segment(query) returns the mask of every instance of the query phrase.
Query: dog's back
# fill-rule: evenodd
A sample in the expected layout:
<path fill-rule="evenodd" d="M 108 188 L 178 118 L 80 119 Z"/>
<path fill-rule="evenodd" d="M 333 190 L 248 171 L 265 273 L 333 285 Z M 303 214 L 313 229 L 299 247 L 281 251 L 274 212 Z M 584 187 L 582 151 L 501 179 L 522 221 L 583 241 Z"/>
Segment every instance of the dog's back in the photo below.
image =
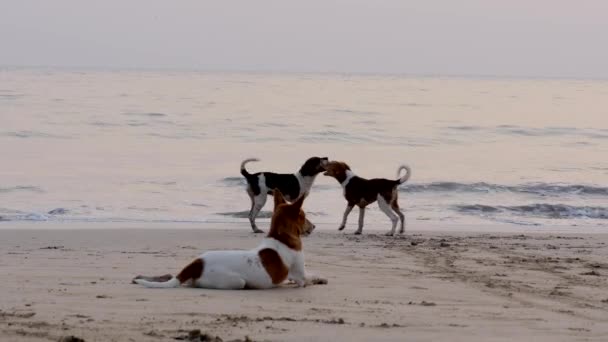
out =
<path fill-rule="evenodd" d="M 378 195 L 390 196 L 390 195 L 397 187 L 400 184 L 398 180 L 392 180 L 380 178 L 366 179 L 354 175 L 344 189 L 344 196 L 350 203 L 357 204 L 363 201 L 367 204 L 375 202 Z"/>

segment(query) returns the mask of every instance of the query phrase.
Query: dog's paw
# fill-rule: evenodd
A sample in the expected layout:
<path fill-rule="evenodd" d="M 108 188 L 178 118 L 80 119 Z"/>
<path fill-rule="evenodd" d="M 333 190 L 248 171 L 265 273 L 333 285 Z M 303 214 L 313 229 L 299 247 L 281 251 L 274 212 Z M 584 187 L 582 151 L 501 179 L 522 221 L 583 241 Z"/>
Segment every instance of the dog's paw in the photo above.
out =
<path fill-rule="evenodd" d="M 340 231 L 344 230 L 345 228 L 345 226 L 341 226 L 337 229 Z"/>
<path fill-rule="evenodd" d="M 392 232 L 388 232 L 384 235 L 387 236 L 392 236 L 395 234 Z"/>
<path fill-rule="evenodd" d="M 264 231 L 258 228 L 255 228 L 253 231 L 253 233 L 257 233 L 256 234 L 260 233 L 264 233 Z"/>
<path fill-rule="evenodd" d="M 361 235 L 362 233 L 362 231 L 358 231 L 360 230 L 356 231 L 355 230 L 354 235 Z"/>

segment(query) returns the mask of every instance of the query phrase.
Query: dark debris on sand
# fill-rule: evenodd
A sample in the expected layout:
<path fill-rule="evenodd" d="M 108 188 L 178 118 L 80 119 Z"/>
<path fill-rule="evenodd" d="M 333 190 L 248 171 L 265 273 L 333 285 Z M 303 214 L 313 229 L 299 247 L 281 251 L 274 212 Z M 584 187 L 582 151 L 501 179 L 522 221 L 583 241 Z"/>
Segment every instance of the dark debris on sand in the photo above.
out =
<path fill-rule="evenodd" d="M 222 315 L 222 317 L 215 320 L 218 321 L 225 321 L 230 322 L 234 325 L 241 323 L 254 322 L 275 321 L 298 322 L 308 322 L 328 324 L 349 324 L 342 318 L 320 319 L 301 318 L 283 317 L 272 317 L 268 316 L 253 318 L 251 318 L 245 315 Z"/>
<path fill-rule="evenodd" d="M 181 335 L 173 338 L 176 340 L 179 340 L 195 342 L 225 342 L 221 337 L 212 335 L 207 333 L 202 333 L 200 329 L 194 329 L 189 331 L 188 331 L 187 335 Z M 227 342 L 255 342 L 249 336 L 245 336 L 244 339 L 238 339 L 226 341 Z"/>
<path fill-rule="evenodd" d="M 74 336 L 63 336 L 57 341 L 60 342 L 85 342 L 85 340 L 81 338 Z"/>

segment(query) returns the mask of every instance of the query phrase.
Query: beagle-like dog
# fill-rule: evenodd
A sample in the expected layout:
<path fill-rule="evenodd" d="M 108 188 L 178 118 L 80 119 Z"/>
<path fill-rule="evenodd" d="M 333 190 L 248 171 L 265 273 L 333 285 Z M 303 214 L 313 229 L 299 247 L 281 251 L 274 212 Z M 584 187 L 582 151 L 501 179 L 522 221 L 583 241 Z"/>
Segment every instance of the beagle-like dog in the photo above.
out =
<path fill-rule="evenodd" d="M 358 176 L 353 173 L 348 165 L 343 162 L 333 161 L 327 164 L 325 175 L 333 177 L 340 183 L 343 188 L 347 204 L 339 230 L 344 230 L 348 216 L 355 205 L 359 207 L 359 217 L 358 228 L 355 234 L 361 234 L 363 227 L 365 207 L 377 200 L 380 208 L 390 219 L 392 223 L 392 230 L 385 235 L 393 236 L 395 232 L 397 223 L 399 217 L 401 224 L 399 232 L 400 234 L 404 233 L 405 227 L 405 218 L 398 205 L 398 186 L 408 180 L 411 175 L 411 169 L 405 165 L 399 167 L 397 171 L 398 178 L 402 170 L 406 170 L 406 174 L 396 180 L 392 180 L 380 178 L 370 179 L 365 179 Z"/>
<path fill-rule="evenodd" d="M 249 215 L 249 219 L 253 233 L 263 233 L 263 231 L 257 227 L 255 220 L 258 214 L 265 204 L 267 199 L 267 195 L 272 193 L 274 189 L 280 190 L 287 200 L 292 201 L 304 193 L 309 193 L 317 175 L 325 170 L 325 166 L 328 162 L 328 157 L 311 157 L 303 164 L 298 172 L 291 174 L 281 174 L 270 172 L 260 172 L 252 174 L 247 171 L 245 167 L 248 162 L 260 161 L 254 158 L 246 159 L 241 163 L 240 172 L 245 177 L 248 184 L 247 188 L 247 192 L 251 200 L 251 207 Z"/>
<path fill-rule="evenodd" d="M 218 289 L 266 289 L 276 287 L 287 279 L 294 281 L 300 287 L 312 284 L 327 284 L 326 279 L 306 274 L 300 236 L 309 234 L 312 230 L 311 226 L 306 226 L 305 214 L 301 208 L 307 193 L 302 194 L 291 204 L 287 203 L 280 191 L 275 190 L 273 194 L 274 198 L 274 212 L 272 217 L 270 230 L 267 236 L 258 247 L 251 250 L 234 250 L 210 251 L 202 254 L 189 264 L 175 277 L 167 275 L 158 277 L 150 277 L 138 276 L 134 278 L 133 282 L 152 288 L 166 288 L 177 287 L 189 281 L 195 287 Z"/>

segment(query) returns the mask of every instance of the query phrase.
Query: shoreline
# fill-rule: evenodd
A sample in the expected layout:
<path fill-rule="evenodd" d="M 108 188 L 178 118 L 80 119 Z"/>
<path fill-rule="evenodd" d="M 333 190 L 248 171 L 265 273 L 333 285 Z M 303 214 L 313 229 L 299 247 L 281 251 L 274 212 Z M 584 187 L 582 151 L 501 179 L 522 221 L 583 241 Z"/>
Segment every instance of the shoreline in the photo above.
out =
<path fill-rule="evenodd" d="M 405 338 L 420 341 L 509 341 L 516 337 L 538 341 L 602 341 L 608 333 L 608 295 L 605 291 L 608 279 L 608 235 L 604 234 L 413 232 L 405 236 L 387 237 L 380 231 L 367 232 L 360 236 L 320 230 L 303 240 L 308 272 L 325 276 L 330 283 L 298 289 L 288 284 L 272 290 L 225 291 L 187 288 L 171 289 L 148 289 L 129 283 L 134 275 L 175 273 L 195 256 L 208 249 L 246 249 L 255 247 L 262 237 L 243 228 L 239 229 L 41 229 L 0 229 L 0 268 L 6 276 L 0 280 L 3 292 L 0 302 L 0 329 L 2 336 L 12 341 L 57 341 L 61 336 L 74 335 L 86 340 L 163 341 L 186 336 L 196 330 L 227 340 L 244 340 L 246 336 L 255 341 L 304 341 L 308 340 L 399 341 Z"/>
<path fill-rule="evenodd" d="M 244 221 L 235 222 L 214 221 L 196 222 L 133 222 L 111 221 L 98 222 L 82 221 L 0 221 L 0 231 L 11 230 L 95 230 L 134 229 L 143 230 L 147 229 L 154 230 L 221 230 L 251 233 L 249 223 Z M 425 222 L 417 221 L 413 223 L 407 223 L 405 235 L 421 233 L 474 233 L 511 234 L 515 233 L 530 234 L 608 234 L 608 226 L 570 225 L 533 226 L 494 222 L 469 224 L 462 223 L 454 224 L 447 224 L 439 222 Z M 382 222 L 378 224 L 369 224 L 364 227 L 363 234 L 383 234 L 388 231 L 390 226 L 390 222 Z M 316 223 L 315 233 L 320 232 L 328 233 L 337 232 L 337 224 Z M 349 223 L 346 229 L 339 234 L 347 235 L 352 234 L 356 228 L 356 224 Z M 270 221 L 269 219 L 257 219 L 262 227 L 267 227 Z"/>

